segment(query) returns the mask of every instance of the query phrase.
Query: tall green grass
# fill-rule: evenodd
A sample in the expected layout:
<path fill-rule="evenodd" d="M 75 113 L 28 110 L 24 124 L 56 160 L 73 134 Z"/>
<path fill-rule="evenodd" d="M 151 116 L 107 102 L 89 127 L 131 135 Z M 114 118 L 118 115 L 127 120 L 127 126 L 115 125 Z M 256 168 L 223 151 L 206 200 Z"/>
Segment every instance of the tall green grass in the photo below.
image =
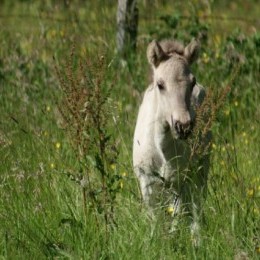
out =
<path fill-rule="evenodd" d="M 50 1 L 45 3 L 25 1 L 4 1 L 0 6 L 0 44 L 0 159 L 0 254 L 2 259 L 68 258 L 78 259 L 229 259 L 246 257 L 258 260 L 260 252 L 260 175 L 259 160 L 260 146 L 259 133 L 259 79 L 260 63 L 259 52 L 260 44 L 259 25 L 249 21 L 221 21 L 213 19 L 198 19 L 203 15 L 216 15 L 220 13 L 232 16 L 237 15 L 256 19 L 260 7 L 251 1 L 240 1 L 225 5 L 222 1 L 205 5 L 205 1 L 193 1 L 186 5 L 178 1 L 172 3 L 156 1 L 151 7 L 144 0 L 140 5 L 140 21 L 137 54 L 130 53 L 125 66 L 115 52 L 115 25 L 116 5 L 101 1 L 75 2 L 68 6 Z M 212 91 L 216 97 L 229 83 L 231 89 L 222 108 L 218 113 L 214 124 L 208 196 L 205 202 L 205 222 L 201 229 L 202 243 L 200 247 L 195 248 L 185 219 L 181 220 L 176 233 L 170 235 L 161 218 L 151 220 L 141 202 L 139 189 L 131 164 L 131 151 L 134 126 L 141 95 L 149 81 L 149 70 L 145 55 L 147 44 L 152 38 L 177 37 L 185 42 L 195 35 L 201 37 L 202 53 L 197 65 L 193 69 L 198 81 Z M 62 95 L 59 79 L 55 70 L 55 66 L 62 70 L 73 45 L 75 45 L 75 62 L 82 60 L 97 60 L 102 54 L 107 61 L 105 88 L 110 86 L 111 113 L 117 115 L 116 121 L 110 120 L 109 133 L 120 151 L 117 160 L 106 165 L 108 171 L 114 176 L 118 176 L 118 188 L 113 205 L 113 223 L 104 222 L 102 210 L 87 196 L 88 206 L 86 211 L 82 189 L 80 161 L 76 155 L 66 131 L 58 108 Z M 87 168 L 93 176 L 98 173 L 95 166 Z M 192 19 L 185 19 L 189 14 Z"/>

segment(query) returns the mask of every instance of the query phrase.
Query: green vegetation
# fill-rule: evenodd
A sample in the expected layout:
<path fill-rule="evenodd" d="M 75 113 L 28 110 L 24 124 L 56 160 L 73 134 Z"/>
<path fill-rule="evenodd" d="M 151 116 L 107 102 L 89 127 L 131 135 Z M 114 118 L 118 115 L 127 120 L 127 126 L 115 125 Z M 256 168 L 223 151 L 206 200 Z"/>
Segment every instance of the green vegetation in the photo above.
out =
<path fill-rule="evenodd" d="M 206 1 L 193 0 L 188 3 L 181 1 L 139 1 L 140 16 L 137 49 L 136 53 L 129 53 L 127 62 L 122 62 L 115 51 L 116 13 L 116 4 L 111 1 L 74 1 L 68 5 L 63 1 L 50 1 L 8 0 L 0 2 L 0 193 L 0 259 L 68 258 L 73 259 L 230 259 L 246 257 L 257 260 L 260 255 L 260 127 L 260 73 L 260 61 L 259 6 L 256 1 Z M 202 52 L 199 60 L 193 69 L 198 81 L 217 98 L 229 85 L 229 91 L 213 125 L 213 137 L 208 195 L 205 205 L 205 222 L 201 229 L 202 245 L 196 249 L 193 244 L 189 229 L 184 220 L 180 223 L 177 233 L 169 234 L 161 219 L 151 220 L 142 205 L 138 186 L 131 164 L 132 137 L 141 96 L 149 81 L 149 68 L 146 58 L 146 46 L 152 38 L 159 38 L 174 37 L 186 43 L 193 37 L 200 37 L 202 44 Z"/>

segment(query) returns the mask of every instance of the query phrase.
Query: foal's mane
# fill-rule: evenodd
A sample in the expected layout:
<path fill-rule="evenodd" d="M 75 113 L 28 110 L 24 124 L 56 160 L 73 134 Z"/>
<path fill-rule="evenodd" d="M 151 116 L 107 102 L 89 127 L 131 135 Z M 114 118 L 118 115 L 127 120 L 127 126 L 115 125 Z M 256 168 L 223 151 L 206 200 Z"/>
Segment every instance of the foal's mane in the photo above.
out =
<path fill-rule="evenodd" d="M 184 55 L 184 48 L 183 44 L 180 43 L 180 42 L 173 40 L 164 40 L 160 42 L 160 45 L 165 53 L 170 55 L 171 54 L 176 53 L 182 56 Z"/>

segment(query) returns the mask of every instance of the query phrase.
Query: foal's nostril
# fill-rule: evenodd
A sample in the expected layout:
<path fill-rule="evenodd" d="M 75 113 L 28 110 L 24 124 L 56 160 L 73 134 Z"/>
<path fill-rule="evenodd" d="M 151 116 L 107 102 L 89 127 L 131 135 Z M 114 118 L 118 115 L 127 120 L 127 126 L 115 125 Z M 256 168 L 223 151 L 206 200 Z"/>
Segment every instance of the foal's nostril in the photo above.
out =
<path fill-rule="evenodd" d="M 181 121 L 176 121 L 174 127 L 175 125 L 175 128 L 178 134 L 180 134 L 182 131 L 182 126 L 180 122 Z"/>
<path fill-rule="evenodd" d="M 191 132 L 192 127 L 192 123 L 191 121 L 187 121 L 187 122 L 183 124 L 179 121 L 176 121 L 174 126 L 176 131 L 179 135 L 181 139 L 184 139 L 188 137 L 188 136 Z"/>

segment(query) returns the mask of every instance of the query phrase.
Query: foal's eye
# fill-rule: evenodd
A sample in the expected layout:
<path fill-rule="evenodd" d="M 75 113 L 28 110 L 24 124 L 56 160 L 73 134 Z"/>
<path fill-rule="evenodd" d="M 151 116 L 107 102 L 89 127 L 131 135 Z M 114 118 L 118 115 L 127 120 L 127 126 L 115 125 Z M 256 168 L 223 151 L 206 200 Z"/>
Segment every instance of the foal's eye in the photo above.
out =
<path fill-rule="evenodd" d="M 160 90 L 164 90 L 165 88 L 163 83 L 159 82 L 158 84 L 157 82 L 157 85 L 159 89 Z"/>

